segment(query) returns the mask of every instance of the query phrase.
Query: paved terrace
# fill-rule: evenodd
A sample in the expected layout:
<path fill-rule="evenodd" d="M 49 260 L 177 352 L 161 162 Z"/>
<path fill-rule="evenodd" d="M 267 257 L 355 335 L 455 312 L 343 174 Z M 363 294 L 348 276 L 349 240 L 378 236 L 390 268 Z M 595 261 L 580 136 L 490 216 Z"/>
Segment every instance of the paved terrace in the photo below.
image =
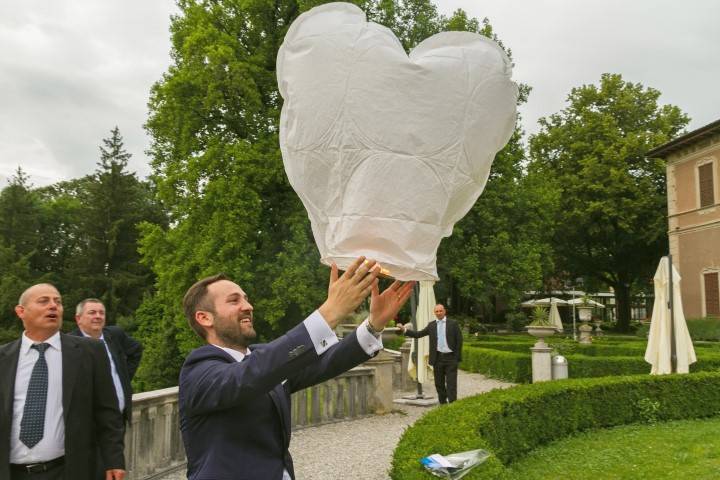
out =
<path fill-rule="evenodd" d="M 291 448 L 298 480 L 329 480 L 342 478 L 344 480 L 387 480 L 393 451 L 400 437 L 406 428 L 411 425 L 430 409 L 439 406 L 423 407 L 396 404 L 396 408 L 393 413 L 299 429 L 293 432 Z M 458 371 L 458 393 L 461 398 L 496 389 L 509 387 L 511 384 L 487 378 L 482 375 Z M 185 471 L 181 470 L 158 478 L 162 480 L 180 480 L 186 478 Z M 435 389 L 431 382 L 423 386 L 424 393 L 435 395 Z M 396 392 L 396 398 L 407 393 Z"/>

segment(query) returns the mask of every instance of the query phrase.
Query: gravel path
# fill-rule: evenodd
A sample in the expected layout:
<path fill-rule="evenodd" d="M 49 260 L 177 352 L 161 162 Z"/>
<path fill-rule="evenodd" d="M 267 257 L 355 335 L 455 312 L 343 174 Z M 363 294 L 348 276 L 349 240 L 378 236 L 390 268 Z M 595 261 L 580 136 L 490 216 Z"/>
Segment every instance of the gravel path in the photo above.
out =
<path fill-rule="evenodd" d="M 294 460 L 296 476 L 299 480 L 332 480 L 341 478 L 345 480 L 387 480 L 393 450 L 405 429 L 433 407 L 422 407 L 396 404 L 396 412 L 390 414 L 301 429 L 293 432 L 290 450 Z M 496 389 L 509 387 L 511 384 L 487 378 L 479 374 L 458 371 L 458 394 L 460 398 Z M 178 480 L 185 479 L 185 470 L 164 476 L 161 480 Z M 436 396 L 433 384 L 428 383 L 423 386 L 423 392 Z"/>

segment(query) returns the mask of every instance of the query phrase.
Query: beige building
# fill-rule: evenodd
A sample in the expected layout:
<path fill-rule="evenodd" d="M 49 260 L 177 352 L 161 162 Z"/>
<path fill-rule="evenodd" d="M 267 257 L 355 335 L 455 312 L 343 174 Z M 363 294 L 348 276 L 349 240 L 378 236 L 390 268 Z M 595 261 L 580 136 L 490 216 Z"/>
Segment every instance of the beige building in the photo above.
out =
<path fill-rule="evenodd" d="M 670 252 L 673 256 L 673 261 L 682 278 L 682 298 L 685 316 L 691 318 L 712 316 L 720 317 L 720 119 L 675 139 L 648 152 L 647 157 L 667 159 L 668 220 Z"/>

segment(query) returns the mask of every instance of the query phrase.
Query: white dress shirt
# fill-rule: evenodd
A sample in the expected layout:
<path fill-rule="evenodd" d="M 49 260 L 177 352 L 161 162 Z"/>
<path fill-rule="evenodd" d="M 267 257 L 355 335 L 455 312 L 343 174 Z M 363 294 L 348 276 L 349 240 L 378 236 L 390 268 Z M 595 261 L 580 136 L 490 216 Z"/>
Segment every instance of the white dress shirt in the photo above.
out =
<path fill-rule="evenodd" d="M 108 346 L 104 339 L 104 333 L 98 338 L 102 342 L 104 346 L 110 363 L 111 371 L 113 382 L 118 400 L 118 403 L 120 412 L 123 412 L 125 407 L 125 399 L 124 392 L 120 378 L 115 364 L 112 355 Z M 94 338 L 81 330 L 80 330 L 83 336 L 89 338 Z"/>
<path fill-rule="evenodd" d="M 322 354 L 333 345 L 339 342 L 337 336 L 327 323 L 320 313 L 317 310 L 303 321 L 318 355 Z M 382 340 L 372 335 L 368 330 L 366 325 L 367 319 L 356 329 L 356 335 L 358 342 L 365 353 L 371 355 L 383 348 Z M 241 362 L 246 356 L 252 354 L 249 350 L 246 354 L 230 348 L 214 345 L 231 355 L 236 361 Z M 282 480 L 291 480 L 289 473 L 284 469 Z"/>
<path fill-rule="evenodd" d="M 57 331 L 55 334 L 43 342 L 35 342 L 27 337 L 25 333 L 22 334 L 14 388 L 13 414 L 10 441 L 10 463 L 19 464 L 25 464 L 49 461 L 64 455 L 65 428 L 64 427 L 62 397 L 62 359 L 60 335 Z M 19 438 L 26 397 L 32 371 L 39 356 L 39 351 L 30 347 L 35 343 L 48 343 L 50 347 L 46 349 L 44 354 L 48 369 L 48 387 L 43 438 L 32 448 L 28 448 Z"/>
<path fill-rule="evenodd" d="M 437 320 L 437 334 L 438 338 L 437 351 L 444 353 L 452 353 L 452 351 L 449 347 L 447 343 L 447 330 L 446 326 L 447 322 L 446 316 L 441 319 Z"/>

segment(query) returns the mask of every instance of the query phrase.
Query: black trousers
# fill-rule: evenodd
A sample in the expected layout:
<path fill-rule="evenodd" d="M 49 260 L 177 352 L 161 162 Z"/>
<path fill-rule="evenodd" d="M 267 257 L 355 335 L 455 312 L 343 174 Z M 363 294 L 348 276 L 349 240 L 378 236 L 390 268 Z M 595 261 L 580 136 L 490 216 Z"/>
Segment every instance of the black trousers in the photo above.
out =
<path fill-rule="evenodd" d="M 458 363 L 454 353 L 445 353 L 437 352 L 435 364 L 433 367 L 434 373 L 435 385 L 440 405 L 450 402 L 454 402 L 457 398 L 457 377 Z"/>

